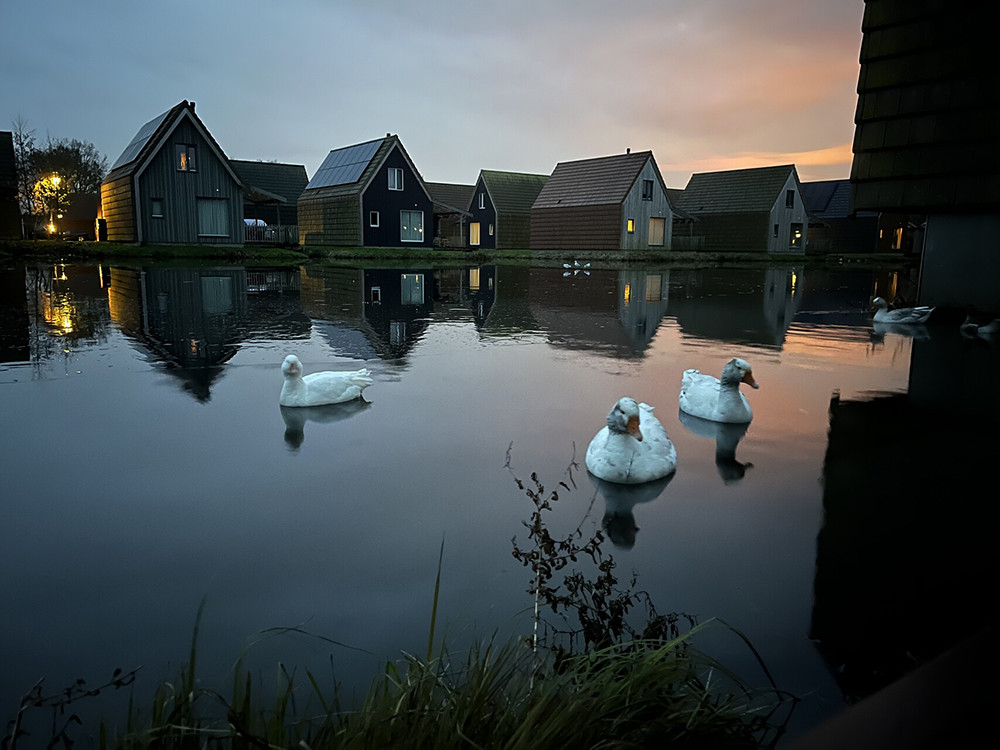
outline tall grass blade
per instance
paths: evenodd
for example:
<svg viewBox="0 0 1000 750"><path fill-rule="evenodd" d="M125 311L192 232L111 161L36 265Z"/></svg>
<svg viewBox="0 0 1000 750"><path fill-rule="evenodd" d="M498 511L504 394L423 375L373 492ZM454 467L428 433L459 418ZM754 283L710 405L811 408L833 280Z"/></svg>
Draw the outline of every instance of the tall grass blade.
<svg viewBox="0 0 1000 750"><path fill-rule="evenodd" d="M443 534L439 555L439 559L436 576L428 641L427 660L429 663L432 658L433 646L438 605L444 545L445 539Z"/></svg>

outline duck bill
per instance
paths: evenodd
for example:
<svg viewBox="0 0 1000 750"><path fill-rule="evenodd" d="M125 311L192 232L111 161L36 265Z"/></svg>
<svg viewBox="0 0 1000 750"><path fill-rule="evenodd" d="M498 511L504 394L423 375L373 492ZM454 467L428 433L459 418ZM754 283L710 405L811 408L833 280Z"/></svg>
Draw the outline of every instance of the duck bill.
<svg viewBox="0 0 1000 750"><path fill-rule="evenodd" d="M759 384L755 380L752 374L752 371L747 371L740 381L749 385L754 389L759 389Z"/></svg>
<svg viewBox="0 0 1000 750"><path fill-rule="evenodd" d="M642 442L643 438L639 426L639 417L632 417L627 420L626 428L627 432L637 440Z"/></svg>

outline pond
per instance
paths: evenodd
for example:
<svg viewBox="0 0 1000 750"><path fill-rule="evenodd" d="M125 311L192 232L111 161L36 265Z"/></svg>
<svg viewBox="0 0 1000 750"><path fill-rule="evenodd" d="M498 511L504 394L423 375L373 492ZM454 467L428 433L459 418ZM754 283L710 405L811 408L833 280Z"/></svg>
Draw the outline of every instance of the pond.
<svg viewBox="0 0 1000 750"><path fill-rule="evenodd" d="M116 668L139 669L139 692L175 675L188 654L201 602L197 671L203 684L228 690L234 663L244 657L270 683L278 661L340 682L346 694L361 694L389 659L425 654L440 560L436 634L452 648L530 631L529 571L512 557L512 539L525 546L532 503L514 482L532 475L561 493L550 522L561 529L606 530L621 579L634 573L659 610L720 619L747 635L779 687L799 697L785 736L794 737L953 643L984 621L998 561L978 487L997 454L999 345L961 335L958 322L942 319L915 330L884 330L871 322L870 298L912 285L912 273L897 268L680 268L667 265L590 268L571 262L547 267L504 265L462 268L305 266L293 269L208 265L16 265L0 269L0 443L4 495L0 506L1 716L12 719L19 700L40 678L52 693L81 678L98 685ZM679 469L666 485L639 497L604 491L588 478L582 456L615 401L624 394L653 405L677 449ZM751 363L759 390L744 389L755 414L748 430L720 432L678 414L680 374L689 367L716 375L736 355ZM281 409L281 360L291 352L307 371L369 368L375 381L361 402L327 410ZM755 685L766 680L744 642L718 633L701 646Z"/></svg>

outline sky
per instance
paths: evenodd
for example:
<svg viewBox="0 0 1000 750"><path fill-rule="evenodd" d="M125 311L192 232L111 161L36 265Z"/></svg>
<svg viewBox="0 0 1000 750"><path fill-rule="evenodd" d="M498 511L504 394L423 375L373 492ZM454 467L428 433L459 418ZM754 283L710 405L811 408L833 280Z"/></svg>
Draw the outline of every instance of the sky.
<svg viewBox="0 0 1000 750"><path fill-rule="evenodd" d="M557 163L650 149L669 188L684 188L692 173L793 163L802 181L849 178L864 0L495 0L119 0L0 0L4 31L0 45L0 130L14 130L19 119L42 144L47 138L89 141L113 164L143 124L184 100L195 101L197 114L229 158L303 164L310 179L331 150L396 133L425 181L473 185L481 169L550 174Z"/></svg>

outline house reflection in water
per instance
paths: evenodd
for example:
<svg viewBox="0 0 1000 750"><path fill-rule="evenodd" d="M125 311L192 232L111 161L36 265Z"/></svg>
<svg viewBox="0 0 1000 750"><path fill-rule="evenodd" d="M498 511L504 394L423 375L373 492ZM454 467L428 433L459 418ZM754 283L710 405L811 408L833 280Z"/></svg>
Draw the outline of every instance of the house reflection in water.
<svg viewBox="0 0 1000 750"><path fill-rule="evenodd" d="M424 333L430 322L430 316L434 309L434 270L430 268L420 269L364 269L362 273L364 294L363 313L364 320L372 334L379 356L385 359L396 359L404 357Z"/></svg>
<svg viewBox="0 0 1000 750"><path fill-rule="evenodd" d="M198 401L208 401L212 386L223 371L223 365L238 351L239 345L275 320L279 326L308 335L309 319L297 314L298 271L250 270L243 267L192 269L159 268L137 269L113 267L110 272L111 280L108 297L112 318L125 334L137 341L158 360L166 364L169 370ZM280 294L294 292L284 298L293 308L285 315L275 315L274 305L264 303L259 314L254 314L254 300L275 292Z"/></svg>
<svg viewBox="0 0 1000 750"><path fill-rule="evenodd" d="M831 401L829 439L823 475L824 522L818 537L814 604L811 634L849 701L863 699L992 622L994 593L1000 568L1000 551L991 522L994 478L989 474L1000 453L1000 379L1000 347L962 339L956 331L913 341L908 394L876 395L869 400L848 402L835 395Z"/></svg>

